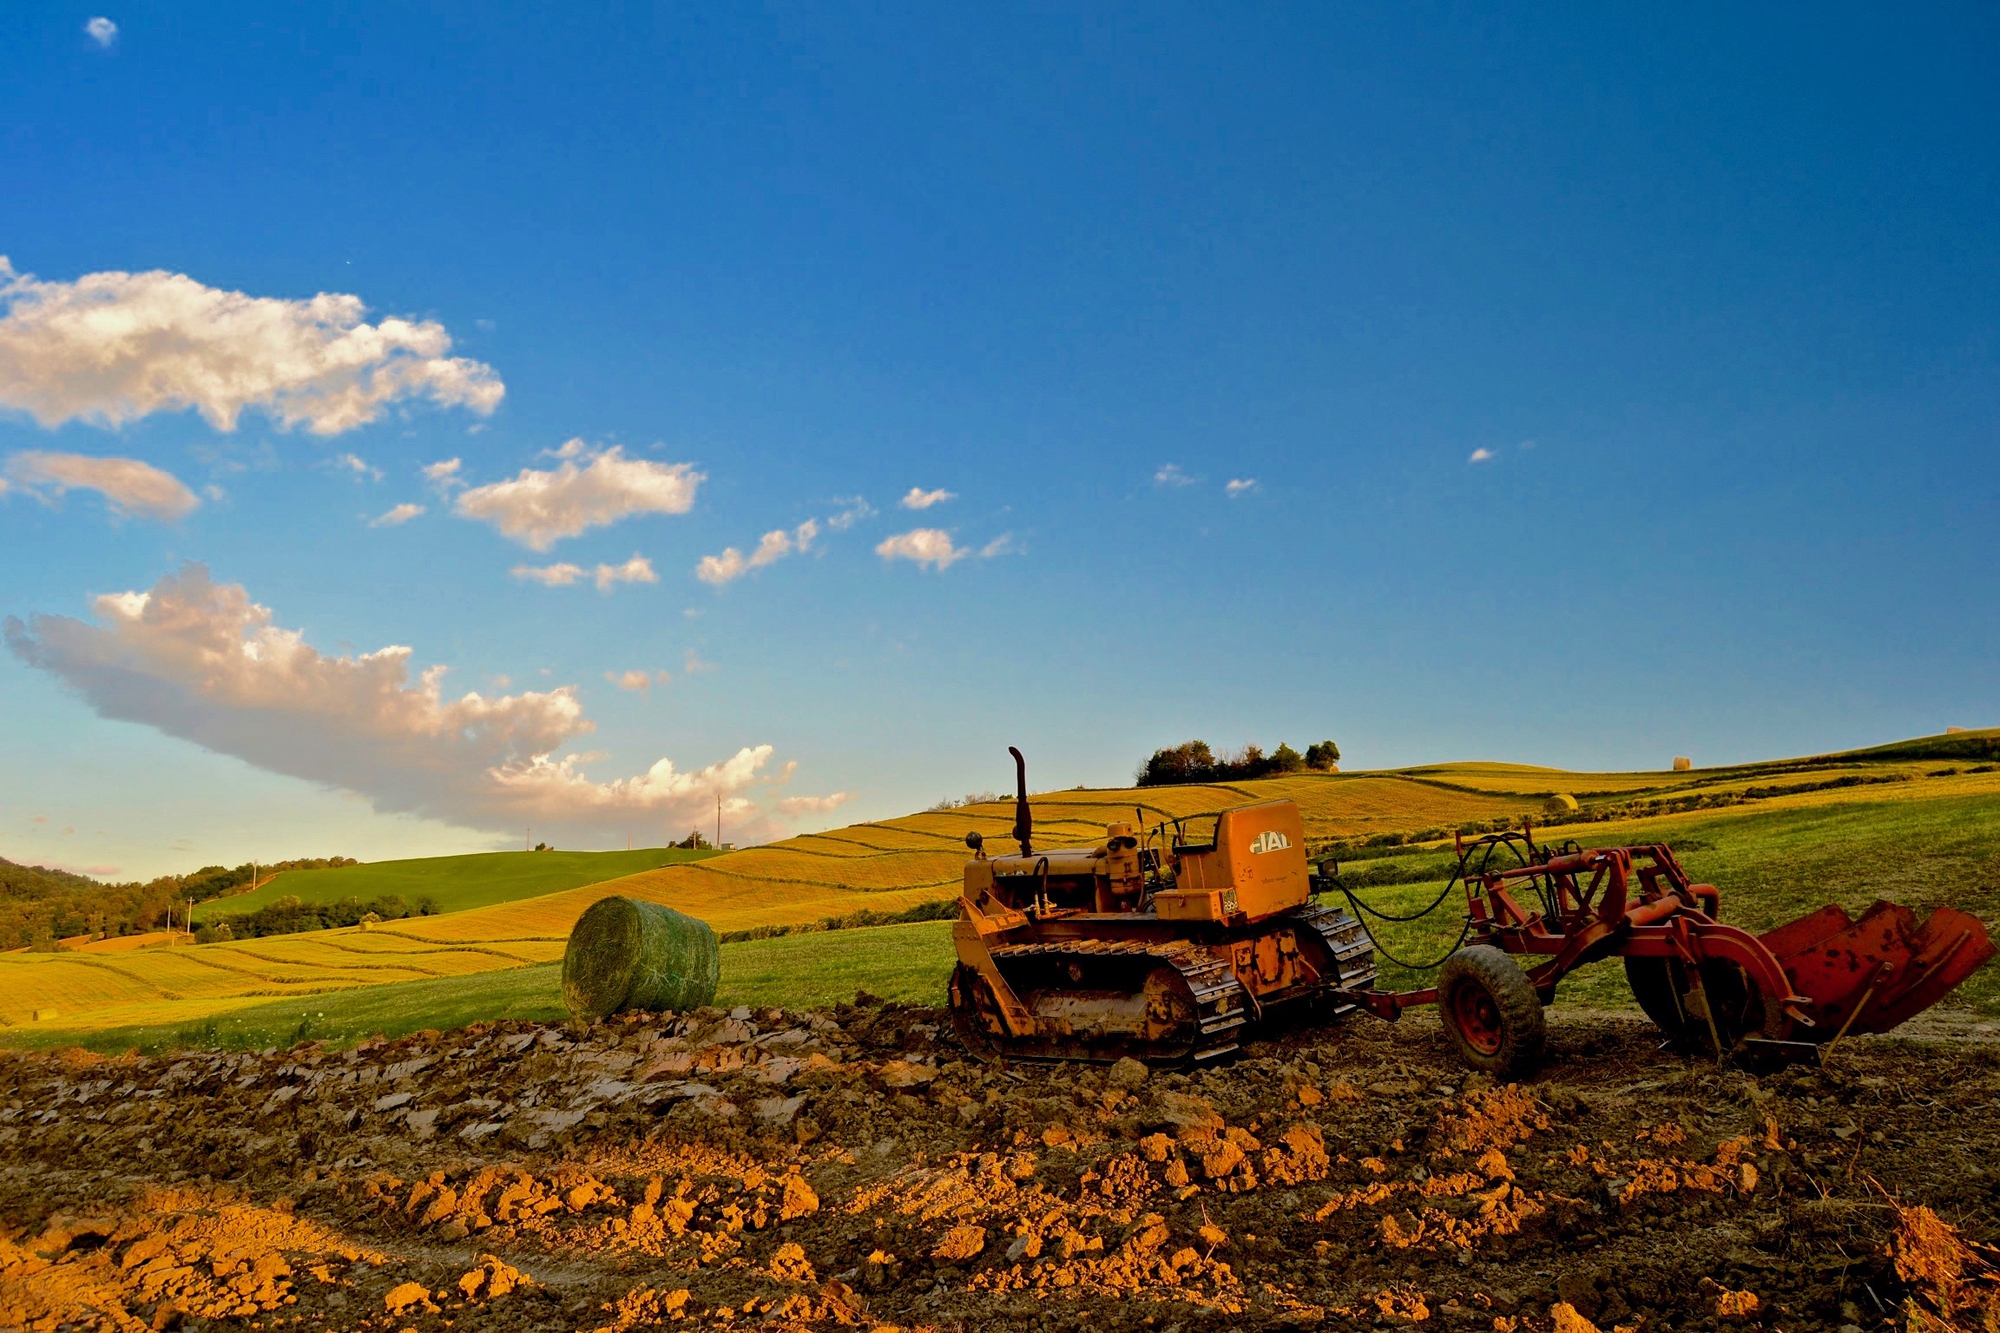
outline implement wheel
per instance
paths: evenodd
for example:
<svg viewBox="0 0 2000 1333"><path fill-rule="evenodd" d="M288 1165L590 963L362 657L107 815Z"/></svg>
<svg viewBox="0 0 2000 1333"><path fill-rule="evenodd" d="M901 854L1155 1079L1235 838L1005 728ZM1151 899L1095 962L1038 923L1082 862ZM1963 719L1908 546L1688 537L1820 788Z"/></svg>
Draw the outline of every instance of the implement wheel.
<svg viewBox="0 0 2000 1333"><path fill-rule="evenodd" d="M1624 962L1628 982L1639 1005L1666 1037L1668 1046L1681 1053L1719 1057L1738 1050L1746 1039L1783 1042L1792 1032L1789 1017L1776 1005L1768 1004L1740 966L1721 959L1705 960L1696 971L1678 959L1626 956Z"/></svg>
<svg viewBox="0 0 2000 1333"><path fill-rule="evenodd" d="M1458 950L1445 961L1438 979L1439 1004L1445 1032L1459 1060L1470 1068L1498 1076L1514 1073L1532 1064L1541 1052L1546 1034L1540 999L1525 975L1509 954L1491 945L1476 945Z"/></svg>

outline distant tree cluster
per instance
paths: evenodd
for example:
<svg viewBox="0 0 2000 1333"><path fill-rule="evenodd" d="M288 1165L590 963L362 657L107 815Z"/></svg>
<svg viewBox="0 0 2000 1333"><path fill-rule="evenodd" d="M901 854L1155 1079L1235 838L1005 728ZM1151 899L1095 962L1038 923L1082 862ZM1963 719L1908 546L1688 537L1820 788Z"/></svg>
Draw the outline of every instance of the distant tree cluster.
<svg viewBox="0 0 2000 1333"><path fill-rule="evenodd" d="M357 897L326 903L304 903L297 896L287 895L254 912L213 916L196 929L196 941L202 943L230 939L245 939L352 926L367 920L379 921L431 915L437 912L436 900L424 896L411 903L397 895L386 895L364 903Z"/></svg>
<svg viewBox="0 0 2000 1333"><path fill-rule="evenodd" d="M165 928L170 908L178 911L181 903L207 901L251 885L253 863L233 867L209 866L185 875L167 875L144 882L104 883L78 874L0 861L0 948L54 948L56 940L83 935L125 935ZM255 865L254 872L260 877L282 870L332 867L359 864L353 857L302 859Z"/></svg>
<svg viewBox="0 0 2000 1333"><path fill-rule="evenodd" d="M691 831L684 839L668 844L673 848L685 850L713 850L713 844L704 838L698 828Z"/></svg>
<svg viewBox="0 0 2000 1333"><path fill-rule="evenodd" d="M943 797L928 808L929 812L942 812L979 804L994 803L1009 799L993 792L987 791L966 794L960 797Z"/></svg>
<svg viewBox="0 0 2000 1333"><path fill-rule="evenodd" d="M1141 787L1252 779L1306 771L1330 771L1339 763L1339 747L1330 740L1309 745L1303 755L1284 742L1268 754L1252 743L1234 754L1218 757L1204 740L1191 740L1176 746L1159 749L1136 771L1136 784Z"/></svg>

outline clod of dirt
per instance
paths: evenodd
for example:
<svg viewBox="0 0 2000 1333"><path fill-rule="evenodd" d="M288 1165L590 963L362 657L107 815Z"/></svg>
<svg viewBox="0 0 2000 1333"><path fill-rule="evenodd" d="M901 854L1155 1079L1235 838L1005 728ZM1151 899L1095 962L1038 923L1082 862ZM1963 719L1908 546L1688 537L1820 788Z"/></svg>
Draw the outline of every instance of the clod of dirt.
<svg viewBox="0 0 2000 1333"><path fill-rule="evenodd" d="M1578 1311L1575 1307L1565 1302L1558 1301L1551 1308L1550 1314L1553 1325L1553 1333L1602 1333L1598 1325ZM1611 1333L1637 1333L1638 1325L1617 1325ZM1516 1320L1505 1321L1510 1328L1516 1326ZM1501 1321L1496 1320L1495 1327L1499 1327Z"/></svg>
<svg viewBox="0 0 2000 1333"><path fill-rule="evenodd" d="M531 1280L525 1274L491 1254L482 1254L478 1264L458 1279L457 1288L468 1301L489 1300L503 1296L522 1286L531 1285Z"/></svg>
<svg viewBox="0 0 2000 1333"><path fill-rule="evenodd" d="M391 1315L402 1315L416 1309L435 1314L439 1309L432 1300L430 1291L421 1283L414 1281L406 1281L387 1292L384 1298L385 1309Z"/></svg>
<svg viewBox="0 0 2000 1333"><path fill-rule="evenodd" d="M1120 1059L1111 1066L1106 1081L1108 1086L1122 1092L1131 1092L1145 1083L1150 1073L1149 1069L1143 1062L1128 1056Z"/></svg>
<svg viewBox="0 0 2000 1333"><path fill-rule="evenodd" d="M950 1229L932 1252L932 1257L945 1262L958 1262L974 1258L985 1248L986 1228L974 1225L964 1225Z"/></svg>
<svg viewBox="0 0 2000 1333"><path fill-rule="evenodd" d="M1891 1245L1896 1271L1911 1288L1904 1310L1913 1329L2000 1328L2000 1248L1966 1243L1958 1231L1927 1207L1895 1205L1899 1223Z"/></svg>

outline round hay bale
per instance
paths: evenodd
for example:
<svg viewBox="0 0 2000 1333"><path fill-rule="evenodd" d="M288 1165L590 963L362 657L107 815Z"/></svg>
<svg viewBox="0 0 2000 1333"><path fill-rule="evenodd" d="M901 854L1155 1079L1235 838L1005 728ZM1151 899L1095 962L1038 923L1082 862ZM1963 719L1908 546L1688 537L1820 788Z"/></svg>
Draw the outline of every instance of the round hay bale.
<svg viewBox="0 0 2000 1333"><path fill-rule="evenodd" d="M1681 772L1691 771L1693 767L1691 758L1684 756L1674 756L1672 763L1672 771Z"/></svg>
<svg viewBox="0 0 2000 1333"><path fill-rule="evenodd" d="M1574 797L1566 793L1556 793L1549 796L1543 803L1544 812L1553 815L1573 813L1579 809L1578 803Z"/></svg>
<svg viewBox="0 0 2000 1333"><path fill-rule="evenodd" d="M562 986L565 1005L577 1018L596 1020L624 1009L688 1011L711 1003L719 982L719 948L716 936L708 924L658 904L614 896L601 899L584 912L570 934L563 961Z"/></svg>

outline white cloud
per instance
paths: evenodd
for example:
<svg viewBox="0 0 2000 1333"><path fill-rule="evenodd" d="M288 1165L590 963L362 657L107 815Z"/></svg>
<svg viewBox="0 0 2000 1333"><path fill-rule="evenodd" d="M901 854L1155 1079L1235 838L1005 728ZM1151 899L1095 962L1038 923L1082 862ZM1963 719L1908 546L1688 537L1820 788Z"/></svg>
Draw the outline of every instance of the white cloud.
<svg viewBox="0 0 2000 1333"><path fill-rule="evenodd" d="M650 673L641 669L631 669L621 672L605 672L605 679L625 690L642 693L647 692L656 681L663 685L669 682L671 678L670 674L664 670Z"/></svg>
<svg viewBox="0 0 2000 1333"><path fill-rule="evenodd" d="M1005 554L1012 553L1015 549L1012 534L1008 533L991 540L981 547L978 554L983 559L990 559Z"/></svg>
<svg viewBox="0 0 2000 1333"><path fill-rule="evenodd" d="M455 457L423 466L421 470L423 476L442 493L448 493L452 488L465 486L461 476L462 460Z"/></svg>
<svg viewBox="0 0 2000 1333"><path fill-rule="evenodd" d="M1184 487L1195 484L1197 479L1188 475L1176 463L1167 463L1158 468L1153 477L1154 484L1158 486Z"/></svg>
<svg viewBox="0 0 2000 1333"><path fill-rule="evenodd" d="M6 467L13 481L30 491L60 494L75 489L100 492L114 513L171 521L186 516L199 506L199 498L174 476L139 460L119 457L97 457L59 452L25 451L11 456Z"/></svg>
<svg viewBox="0 0 2000 1333"><path fill-rule="evenodd" d="M816 520L808 519L792 530L777 529L764 534L755 550L747 558L736 547L728 547L718 556L704 556L695 569L696 578L715 586L725 585L753 569L764 567L788 555L808 551L818 535L820 526Z"/></svg>
<svg viewBox="0 0 2000 1333"><path fill-rule="evenodd" d="M645 819L670 828L710 810L717 796L751 809L744 793L768 779L769 745L744 746L723 760L686 772L664 757L633 776L599 782L586 775L589 757L556 753L594 730L572 686L488 697L474 690L452 699L443 692L445 666L430 666L411 678L412 649L398 645L355 656L326 657L306 643L302 631L280 628L240 585L214 583L205 568L191 564L145 591L98 597L94 624L58 615L5 620L4 635L15 656L74 687L100 716L139 723L274 772L356 793L381 811L409 813L478 828L538 827L615 837Z"/></svg>
<svg viewBox="0 0 2000 1333"><path fill-rule="evenodd" d="M949 531L932 528L921 528L889 537L876 546L876 553L884 559L904 559L941 570L971 553L967 549L954 546Z"/></svg>
<svg viewBox="0 0 2000 1333"><path fill-rule="evenodd" d="M1255 478L1249 479L1230 479L1225 486L1225 491L1229 498L1236 498L1245 493L1258 489L1259 483Z"/></svg>
<svg viewBox="0 0 2000 1333"><path fill-rule="evenodd" d="M828 813L855 798L858 793L842 791L823 796L797 796L781 798L774 807L781 816L796 817L808 814Z"/></svg>
<svg viewBox="0 0 2000 1333"><path fill-rule="evenodd" d="M716 669L714 663L702 659L694 648L686 649L684 656L683 674L690 676L710 672Z"/></svg>
<svg viewBox="0 0 2000 1333"><path fill-rule="evenodd" d="M900 501L902 507L912 510L925 510L937 504L956 498L956 493L943 489L925 491L917 487L913 487Z"/></svg>
<svg viewBox="0 0 2000 1333"><path fill-rule="evenodd" d="M657 575L648 559L636 554L622 565L598 564L593 572L575 564L563 562L541 567L523 565L515 567L510 571L513 577L540 583L547 587L568 586L586 578L592 578L600 592L607 592L617 583L657 583Z"/></svg>
<svg viewBox="0 0 2000 1333"><path fill-rule="evenodd" d="M84 32L102 48L109 48L115 41L119 32L118 25L107 17L97 16L89 19L84 26Z"/></svg>
<svg viewBox="0 0 2000 1333"><path fill-rule="evenodd" d="M323 293L306 300L255 297L205 286L182 273L95 272L70 283L40 281L0 260L0 406L30 413L45 427L81 418L113 427L156 412L194 408L217 430L232 431L244 409L260 409L286 428L303 425L315 434L334 435L375 420L391 402L422 396L489 415L504 397L504 385L488 365L447 355L452 341L441 323L388 318L370 325L358 296Z"/></svg>
<svg viewBox="0 0 2000 1333"><path fill-rule="evenodd" d="M616 566L598 564L594 575L596 586L600 592L608 592L615 583L654 583L659 580L649 560L636 554L623 564Z"/></svg>
<svg viewBox="0 0 2000 1333"><path fill-rule="evenodd" d="M1468 459L1468 463L1478 463L1491 460L1496 456L1492 451L1483 447L1479 447L1472 452Z"/></svg>
<svg viewBox="0 0 2000 1333"><path fill-rule="evenodd" d="M332 460L335 466L346 468L361 479L369 479L380 482L384 477L384 473L380 469L369 464L350 452L339 454Z"/></svg>
<svg viewBox="0 0 2000 1333"><path fill-rule="evenodd" d="M426 513L426 507L420 504L410 503L403 503L398 505L371 521L369 526L377 528L400 525Z"/></svg>
<svg viewBox="0 0 2000 1333"><path fill-rule="evenodd" d="M876 511L864 498L858 497L837 498L832 502L843 507L827 520L827 526L834 531L846 531L857 523L873 516Z"/></svg>
<svg viewBox="0 0 2000 1333"><path fill-rule="evenodd" d="M575 564L564 562L541 567L523 565L514 567L511 571L512 577L541 583L545 586L567 586L586 576L587 571Z"/></svg>
<svg viewBox="0 0 2000 1333"><path fill-rule="evenodd" d="M698 486L706 477L687 463L665 464L625 458L619 446L596 450L573 438L554 453L562 462L553 470L522 469L515 479L467 489L457 497L456 510L462 516L491 523L507 537L542 552L561 539L632 516L647 513L684 514L692 507Z"/></svg>

